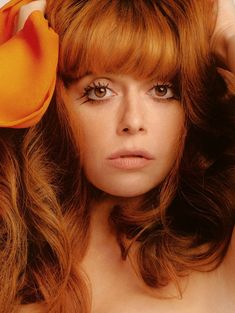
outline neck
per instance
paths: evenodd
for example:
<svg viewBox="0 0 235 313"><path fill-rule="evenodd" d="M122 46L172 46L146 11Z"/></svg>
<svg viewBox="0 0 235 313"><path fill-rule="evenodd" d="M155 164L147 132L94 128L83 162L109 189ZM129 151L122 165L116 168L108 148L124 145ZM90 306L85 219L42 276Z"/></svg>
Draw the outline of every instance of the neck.
<svg viewBox="0 0 235 313"><path fill-rule="evenodd" d="M220 267L221 273L225 279L227 286L230 286L229 290L233 290L234 293L235 291L235 274L234 270L235 258L235 227L234 227L230 243L226 254L222 263Z"/></svg>
<svg viewBox="0 0 235 313"><path fill-rule="evenodd" d="M110 214L113 208L118 205L118 206L122 206L128 209L134 208L138 206L143 198L142 196L137 197L127 198L119 197L106 194L100 199L92 202L91 201L90 208L91 215L92 221L92 223L96 225L102 224L102 226L107 225Z"/></svg>

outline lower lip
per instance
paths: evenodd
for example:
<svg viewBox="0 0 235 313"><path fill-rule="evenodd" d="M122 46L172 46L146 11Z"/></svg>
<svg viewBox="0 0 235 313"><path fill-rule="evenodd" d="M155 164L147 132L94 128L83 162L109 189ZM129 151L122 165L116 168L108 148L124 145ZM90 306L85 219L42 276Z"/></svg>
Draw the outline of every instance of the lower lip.
<svg viewBox="0 0 235 313"><path fill-rule="evenodd" d="M138 157L119 157L121 158L109 159L108 160L109 164L116 168L123 169L138 169L142 168L146 166L150 163L151 160L149 159Z"/></svg>

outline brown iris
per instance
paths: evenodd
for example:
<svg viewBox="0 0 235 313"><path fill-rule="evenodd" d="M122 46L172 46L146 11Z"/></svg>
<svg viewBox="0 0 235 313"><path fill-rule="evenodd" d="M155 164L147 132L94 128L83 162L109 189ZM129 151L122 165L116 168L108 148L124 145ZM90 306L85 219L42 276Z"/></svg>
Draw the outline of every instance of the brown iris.
<svg viewBox="0 0 235 313"><path fill-rule="evenodd" d="M155 94L158 96L165 96L167 94L168 88L167 86L163 85L157 85L159 86L155 86Z"/></svg>
<svg viewBox="0 0 235 313"><path fill-rule="evenodd" d="M94 89L94 93L96 97L101 98L105 96L107 91L106 88L107 87L100 86L96 86Z"/></svg>

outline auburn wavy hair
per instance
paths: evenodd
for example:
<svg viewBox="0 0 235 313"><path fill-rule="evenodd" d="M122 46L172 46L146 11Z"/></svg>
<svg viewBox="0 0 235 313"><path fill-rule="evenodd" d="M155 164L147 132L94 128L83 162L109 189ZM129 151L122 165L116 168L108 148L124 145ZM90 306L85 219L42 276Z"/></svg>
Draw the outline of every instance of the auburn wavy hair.
<svg viewBox="0 0 235 313"><path fill-rule="evenodd" d="M57 313L74 312L88 313L91 307L89 281L79 266L88 245L90 213L88 209L90 200L102 198L102 192L93 187L86 179L80 162L81 156L63 100L66 88L87 72L108 72L129 74L139 78L158 77L163 80L174 81L178 88L185 115L185 125L179 149L179 155L173 168L161 184L147 193L142 203L133 209L118 206L114 207L110 216L110 222L116 231L123 257L127 257L133 243L138 242L138 263L140 274L147 285L155 288L163 286L172 281L177 285L179 276L188 274L190 270L208 271L219 265L225 254L230 241L235 219L234 205L235 198L235 81L232 74L217 68L209 46L212 24L207 1L174 0L141 0L137 1L111 0L47 0L47 17L60 39L60 51L56 92L46 114L38 125L26 130L0 129L0 224L0 313L19 313L20 304L37 303L42 304L47 312Z"/></svg>

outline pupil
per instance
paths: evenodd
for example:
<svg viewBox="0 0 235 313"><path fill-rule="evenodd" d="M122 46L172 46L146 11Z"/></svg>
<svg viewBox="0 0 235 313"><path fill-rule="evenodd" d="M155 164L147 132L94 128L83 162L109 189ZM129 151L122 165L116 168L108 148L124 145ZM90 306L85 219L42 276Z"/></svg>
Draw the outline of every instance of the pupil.
<svg viewBox="0 0 235 313"><path fill-rule="evenodd" d="M106 88L102 87L96 87L95 90L95 94L97 97L101 97L100 98L105 96L106 94Z"/></svg>
<svg viewBox="0 0 235 313"><path fill-rule="evenodd" d="M158 96L162 96L166 95L167 91L167 87L162 85L163 86L156 86L155 91Z"/></svg>

